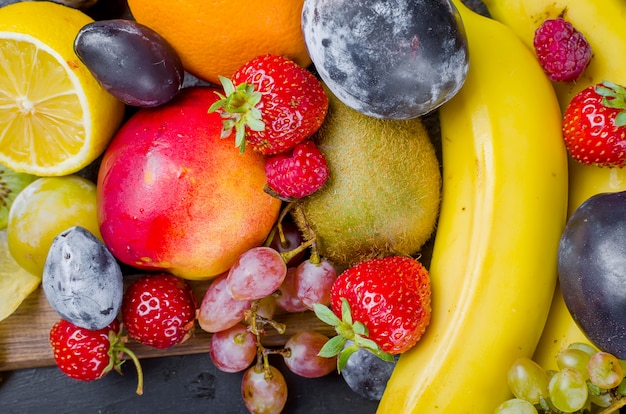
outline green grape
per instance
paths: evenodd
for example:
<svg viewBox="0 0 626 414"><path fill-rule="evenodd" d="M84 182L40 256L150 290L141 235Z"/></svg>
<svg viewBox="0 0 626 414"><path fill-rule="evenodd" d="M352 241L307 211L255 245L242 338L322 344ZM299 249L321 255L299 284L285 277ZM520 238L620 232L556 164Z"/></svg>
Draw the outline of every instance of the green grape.
<svg viewBox="0 0 626 414"><path fill-rule="evenodd" d="M604 392L598 395L597 395L590 393L589 398L590 402L595 405L599 407L606 408L610 407L610 406L612 402L612 395L608 392Z"/></svg>
<svg viewBox="0 0 626 414"><path fill-rule="evenodd" d="M580 372L583 376L586 381L589 378L587 370L587 364L592 356L584 351L578 348L567 348L559 353L556 358L557 366L561 369L566 368L566 367L575 369Z"/></svg>
<svg viewBox="0 0 626 414"><path fill-rule="evenodd" d="M549 393L549 397L553 405L558 409L566 413L573 413L585 407L588 397L588 390L586 382L582 374L575 369L566 367L557 372L550 380L548 387Z"/></svg>
<svg viewBox="0 0 626 414"><path fill-rule="evenodd" d="M539 403L540 399L548 397L548 377L545 370L530 358L522 357L514 361L507 374L507 381L509 388L515 397L525 400L533 404Z"/></svg>
<svg viewBox="0 0 626 414"><path fill-rule="evenodd" d="M513 398L504 402L498 406L494 412L494 414L539 414L533 404L525 400L517 398Z"/></svg>
<svg viewBox="0 0 626 414"><path fill-rule="evenodd" d="M587 343L577 342L573 342L575 343L571 343L568 347L568 349L578 349L590 355L591 355L598 351L591 345Z"/></svg>
<svg viewBox="0 0 626 414"><path fill-rule="evenodd" d="M587 369L591 383L602 389L611 389L616 387L621 383L624 376L624 370L618 358L611 354L606 352L597 352L590 357L587 365Z"/></svg>

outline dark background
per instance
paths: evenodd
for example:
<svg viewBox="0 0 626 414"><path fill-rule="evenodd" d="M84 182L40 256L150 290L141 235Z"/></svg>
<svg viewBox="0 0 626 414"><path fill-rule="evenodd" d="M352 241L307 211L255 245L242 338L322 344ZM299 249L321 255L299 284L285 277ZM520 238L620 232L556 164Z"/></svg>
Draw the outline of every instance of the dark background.
<svg viewBox="0 0 626 414"><path fill-rule="evenodd" d="M134 366L129 360L124 365L122 376L113 371L100 380L87 383L69 379L56 367L29 369L1 373L0 394L0 414L37 414L48 413L61 414L172 413L181 414L194 413L247 414L240 391L242 373L223 373L214 367L207 353L203 354L145 359L141 361L144 373L144 393L141 397L135 394L137 378ZM284 373L288 386L288 399L284 413L376 413L377 402L367 400L354 393L336 373L320 379L305 379L291 374L279 358L270 359Z"/></svg>

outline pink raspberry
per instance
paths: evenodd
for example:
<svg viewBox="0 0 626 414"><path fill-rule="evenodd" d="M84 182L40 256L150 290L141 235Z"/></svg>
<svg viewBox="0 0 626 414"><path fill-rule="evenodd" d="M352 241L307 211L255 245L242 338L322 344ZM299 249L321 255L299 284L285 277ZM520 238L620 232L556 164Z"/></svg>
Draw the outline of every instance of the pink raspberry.
<svg viewBox="0 0 626 414"><path fill-rule="evenodd" d="M538 29L536 30L533 43L539 62L545 72L552 81L566 82L576 80L587 66L591 57L591 47L583 35L569 22L560 17L555 19L546 19Z"/></svg>
<svg viewBox="0 0 626 414"><path fill-rule="evenodd" d="M328 168L326 160L322 153L311 140L305 140L304 142L297 144L290 155L283 153L273 156L267 160L265 169L268 191L271 194L285 201L290 201L308 196L319 189L326 181L328 177Z"/></svg>

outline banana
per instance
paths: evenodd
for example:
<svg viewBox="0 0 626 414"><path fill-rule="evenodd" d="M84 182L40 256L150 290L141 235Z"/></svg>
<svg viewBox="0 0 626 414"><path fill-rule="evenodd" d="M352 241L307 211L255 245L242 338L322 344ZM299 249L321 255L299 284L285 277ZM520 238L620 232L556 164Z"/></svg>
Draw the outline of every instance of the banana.
<svg viewBox="0 0 626 414"><path fill-rule="evenodd" d="M518 356L532 356L547 318L555 287L558 243L565 222L567 210L567 157L560 131L561 115L554 89L531 52L510 29L500 23L472 12L458 0L452 0L461 14L469 42L470 69L464 85L454 98L440 108L443 174L442 204L430 267L432 290L432 319L426 333L415 347L401 355L379 404L378 413L489 413L510 396L505 373Z"/></svg>
<svg viewBox="0 0 626 414"><path fill-rule="evenodd" d="M567 348L571 343L578 342L590 343L571 315L564 301L563 295L557 285L547 322L534 354L533 359L545 369L557 369L556 356L559 352ZM604 192L626 191L626 169L614 168L607 168L585 165L575 161L569 158L569 193L568 216L569 218L580 204L593 195Z"/></svg>
<svg viewBox="0 0 626 414"><path fill-rule="evenodd" d="M566 305L561 291L557 283L549 314L540 339L532 359L542 367L547 370L559 370L556 357L559 353L567 348L570 344L579 342L591 344L585 335L573 319Z"/></svg>
<svg viewBox="0 0 626 414"><path fill-rule="evenodd" d="M563 113L574 95L587 87L605 80L609 80L622 85L626 85L626 54L617 51L626 51L626 33L623 29L623 23L626 18L626 2L622 0L559 0L547 2L543 0L483 0L493 18L506 25L517 34L532 51L534 32L543 20L560 16L571 22L586 37L592 48L592 59L580 78L575 82L564 83L555 81L553 85ZM546 325L535 352L533 359L546 369L557 369L555 356L573 342L589 342L573 319L566 306L561 293L557 286ZM581 164L569 158L569 187L568 218L588 197L601 192L626 190L626 169L606 168Z"/></svg>
<svg viewBox="0 0 626 414"><path fill-rule="evenodd" d="M626 19L626 2L622 0L516 0L483 0L493 18L503 23L516 33L531 49L535 30L547 18L563 17L570 22L586 37L592 48L592 59L580 78L575 82L555 82L554 86L563 111L576 93L588 86L606 80L619 84L626 85L626 35L622 27Z"/></svg>

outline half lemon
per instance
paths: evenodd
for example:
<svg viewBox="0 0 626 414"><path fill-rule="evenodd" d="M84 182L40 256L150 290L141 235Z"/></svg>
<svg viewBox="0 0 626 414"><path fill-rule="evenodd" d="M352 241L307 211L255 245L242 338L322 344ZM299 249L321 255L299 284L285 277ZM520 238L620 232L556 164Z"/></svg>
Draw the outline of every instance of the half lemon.
<svg viewBox="0 0 626 414"><path fill-rule="evenodd" d="M94 19L79 10L47 1L27 1L12 4L0 8L0 163L15 171L41 176L57 176L71 174L83 168L95 160L104 150L121 123L125 108L124 104L104 89L96 80L74 52L73 45L79 30Z"/></svg>

